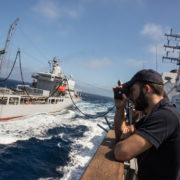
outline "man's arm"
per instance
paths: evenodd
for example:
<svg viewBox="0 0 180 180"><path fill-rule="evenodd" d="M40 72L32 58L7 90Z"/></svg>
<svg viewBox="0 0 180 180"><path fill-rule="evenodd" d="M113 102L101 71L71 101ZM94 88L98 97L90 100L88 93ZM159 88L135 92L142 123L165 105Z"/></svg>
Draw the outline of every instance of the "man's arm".
<svg viewBox="0 0 180 180"><path fill-rule="evenodd" d="M152 147L152 144L144 138L139 135L135 133L126 139L117 143L115 147L114 153L115 155L115 159L119 161L127 161L140 154L148 149Z"/></svg>
<svg viewBox="0 0 180 180"><path fill-rule="evenodd" d="M125 110L126 101L127 97L123 94L123 98L122 100L116 99L115 98L115 103L116 109L114 118L115 132L116 142L120 141L122 139L129 137L134 131L134 125L127 125L125 121L126 117L124 112ZM133 111L133 122L135 122L139 115L139 112L135 112L135 114Z"/></svg>
<svg viewBox="0 0 180 180"><path fill-rule="evenodd" d="M122 133L122 129L124 129L121 127L125 125L125 121L124 110L123 108L116 108L115 117L114 115L114 120L115 132L116 142L120 141Z"/></svg>

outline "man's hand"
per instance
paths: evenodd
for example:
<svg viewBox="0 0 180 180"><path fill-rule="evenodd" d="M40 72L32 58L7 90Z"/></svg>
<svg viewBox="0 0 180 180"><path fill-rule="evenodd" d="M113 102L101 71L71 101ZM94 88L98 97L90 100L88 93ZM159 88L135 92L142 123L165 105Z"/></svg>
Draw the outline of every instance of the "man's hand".
<svg viewBox="0 0 180 180"><path fill-rule="evenodd" d="M127 96L124 94L122 94L122 99L118 99L114 98L116 109L125 108L126 104ZM121 89L122 88L123 88L122 84L121 86L117 86L116 88L113 88L113 90L117 88ZM115 92L115 91L114 90L114 92ZM114 96L115 98L115 95Z"/></svg>
<svg viewBox="0 0 180 180"><path fill-rule="evenodd" d="M125 139L131 135L135 132L135 129L134 125L127 125L125 124L127 123L123 122L121 128L122 133L121 138L121 139Z"/></svg>

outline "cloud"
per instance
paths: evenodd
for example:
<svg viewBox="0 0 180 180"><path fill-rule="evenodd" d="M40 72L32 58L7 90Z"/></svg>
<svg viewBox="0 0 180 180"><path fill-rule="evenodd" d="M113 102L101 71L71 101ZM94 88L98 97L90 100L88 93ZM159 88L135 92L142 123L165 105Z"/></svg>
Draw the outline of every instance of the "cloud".
<svg viewBox="0 0 180 180"><path fill-rule="evenodd" d="M83 3L91 3L94 2L92 3L97 2L108 4L107 3L113 4L111 3L118 4L131 3L131 4L134 3L140 5L145 5L143 4L147 1L145 0L80 0L82 4Z"/></svg>
<svg viewBox="0 0 180 180"><path fill-rule="evenodd" d="M157 41L161 41L164 36L165 29L163 29L161 25L159 25L151 23L152 24L148 24L144 25L144 26L141 32L141 35L150 37L152 40Z"/></svg>
<svg viewBox="0 0 180 180"><path fill-rule="evenodd" d="M110 65L111 63L111 61L105 58L103 59L96 59L84 62L84 61L79 62L79 66L80 65L87 68L92 69L99 69Z"/></svg>
<svg viewBox="0 0 180 180"><path fill-rule="evenodd" d="M63 6L62 11L66 17L68 17L72 19L77 19L82 16L80 15L82 14L84 10L83 6L82 6L79 4L75 5L77 6L71 7L64 7Z"/></svg>
<svg viewBox="0 0 180 180"><path fill-rule="evenodd" d="M66 3L62 1L50 0L40 0L34 5L35 6L31 9L38 14L39 14L44 17L50 19L55 19L53 20L64 18L76 19L80 17L84 9L82 5L80 3L72 4L66 4Z"/></svg>
<svg viewBox="0 0 180 180"><path fill-rule="evenodd" d="M145 24L142 29L140 33L141 35L149 37L152 41L152 43L147 46L147 48L148 52L149 52L154 55L156 54L159 55L164 55L165 51L164 50L164 44L166 44L166 39L164 35L165 33L169 32L170 28L171 27L164 27L160 25L152 23L147 23L149 24Z"/></svg>
<svg viewBox="0 0 180 180"><path fill-rule="evenodd" d="M141 60L129 59L128 61L127 59L128 66L134 67L137 68L144 68L144 67L146 63L146 61L145 60Z"/></svg>
<svg viewBox="0 0 180 180"><path fill-rule="evenodd" d="M33 9L36 13L40 14L45 17L51 19L56 19L61 17L60 13L60 9L57 3L54 2L56 1L45 0L47 1L40 0L33 8Z"/></svg>

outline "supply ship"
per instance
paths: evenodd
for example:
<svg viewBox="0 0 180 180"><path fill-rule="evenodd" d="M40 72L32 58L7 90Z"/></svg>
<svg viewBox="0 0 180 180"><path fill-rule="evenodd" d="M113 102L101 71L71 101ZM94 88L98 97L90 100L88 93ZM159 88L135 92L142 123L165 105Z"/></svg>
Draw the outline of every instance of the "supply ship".
<svg viewBox="0 0 180 180"><path fill-rule="evenodd" d="M45 113L57 113L81 100L81 90L75 89L75 80L73 80L71 76L67 77L62 73L59 64L58 66L59 59L55 57L53 60L48 62L51 66L51 70L48 72L39 72L32 75L33 80L32 86L25 84L23 80L23 75L20 67L22 82L22 84L17 85L15 89L13 89L2 87L0 89L0 120L8 120L22 117L34 114ZM10 27L4 50L0 50L0 71L4 62L5 57L6 52L7 54L7 50L12 34L12 32L18 20L18 18ZM9 78L2 79L1 77L0 83L5 81ZM16 56L17 58L18 54L20 59L20 50L19 49Z"/></svg>

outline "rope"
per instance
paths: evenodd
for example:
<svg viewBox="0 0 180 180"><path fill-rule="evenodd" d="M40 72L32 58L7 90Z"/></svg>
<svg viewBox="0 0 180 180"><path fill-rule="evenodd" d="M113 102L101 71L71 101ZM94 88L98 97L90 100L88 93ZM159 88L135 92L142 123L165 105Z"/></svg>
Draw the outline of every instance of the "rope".
<svg viewBox="0 0 180 180"><path fill-rule="evenodd" d="M94 118L104 117L110 112L114 109L115 106L114 106L107 111L101 115L96 116L96 115L87 114L80 110L79 108L74 101L70 92L68 81L66 78L67 84L67 86L70 97L73 104L76 108L76 110L77 108L79 112L85 116L89 118L93 118L96 119Z"/></svg>
<svg viewBox="0 0 180 180"><path fill-rule="evenodd" d="M24 87L25 92L26 92L28 96L28 98L29 96L31 101L32 99L25 86L25 84L22 71L21 58L20 54L20 50L17 51L19 52L17 52L19 56L19 64L21 76L22 83Z"/></svg>
<svg viewBox="0 0 180 180"><path fill-rule="evenodd" d="M14 62L9 74L8 75L5 79L1 80L0 81L0 82L4 82L7 81L12 73L13 70L16 63L17 58L18 54L18 52L17 52Z"/></svg>

